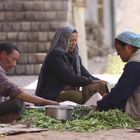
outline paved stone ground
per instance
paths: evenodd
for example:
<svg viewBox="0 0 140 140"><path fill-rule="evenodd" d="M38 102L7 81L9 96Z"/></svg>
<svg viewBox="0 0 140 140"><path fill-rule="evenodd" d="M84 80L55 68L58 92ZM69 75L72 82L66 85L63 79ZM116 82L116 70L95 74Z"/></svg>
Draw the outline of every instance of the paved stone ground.
<svg viewBox="0 0 140 140"><path fill-rule="evenodd" d="M8 76L11 81L17 85L22 89L27 92L33 94L35 93L36 86L37 84L38 76L28 76L30 75L25 76L21 75L23 76Z"/></svg>

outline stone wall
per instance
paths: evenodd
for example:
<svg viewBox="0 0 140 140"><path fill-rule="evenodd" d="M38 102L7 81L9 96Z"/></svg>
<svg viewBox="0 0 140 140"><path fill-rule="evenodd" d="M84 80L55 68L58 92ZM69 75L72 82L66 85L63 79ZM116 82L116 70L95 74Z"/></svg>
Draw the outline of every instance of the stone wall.
<svg viewBox="0 0 140 140"><path fill-rule="evenodd" d="M8 73L11 74L25 75L30 75L39 74L40 68L41 65L49 47L50 43L51 40L57 28L63 25L68 23L69 7L69 0L1 0L0 3L0 42L11 42L17 45L21 53L20 58L17 64L17 67Z"/></svg>

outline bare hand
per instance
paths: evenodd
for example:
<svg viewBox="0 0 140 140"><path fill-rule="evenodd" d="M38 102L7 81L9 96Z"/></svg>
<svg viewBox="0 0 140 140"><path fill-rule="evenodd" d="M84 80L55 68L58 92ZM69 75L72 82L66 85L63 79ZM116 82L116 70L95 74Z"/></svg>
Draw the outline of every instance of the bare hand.
<svg viewBox="0 0 140 140"><path fill-rule="evenodd" d="M47 100L47 105L59 105L59 103L55 101L49 100Z"/></svg>

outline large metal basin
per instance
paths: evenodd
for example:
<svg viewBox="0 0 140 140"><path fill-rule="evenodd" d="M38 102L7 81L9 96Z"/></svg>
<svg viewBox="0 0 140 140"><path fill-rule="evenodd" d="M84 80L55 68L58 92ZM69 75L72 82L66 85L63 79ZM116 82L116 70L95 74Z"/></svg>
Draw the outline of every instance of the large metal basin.
<svg viewBox="0 0 140 140"><path fill-rule="evenodd" d="M67 120L71 120L72 116L73 108L75 107L67 106L63 106L51 105L47 105L45 111L46 115L54 118L58 120L66 121Z"/></svg>

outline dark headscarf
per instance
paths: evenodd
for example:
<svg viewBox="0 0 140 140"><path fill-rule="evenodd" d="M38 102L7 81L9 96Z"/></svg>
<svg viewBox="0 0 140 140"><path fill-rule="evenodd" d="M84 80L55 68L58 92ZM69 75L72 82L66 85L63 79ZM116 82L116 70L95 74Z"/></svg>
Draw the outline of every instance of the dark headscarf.
<svg viewBox="0 0 140 140"><path fill-rule="evenodd" d="M65 26L63 27L58 29L55 34L51 42L51 44L50 49L49 49L44 61L42 66L41 69L39 76L37 88L36 91L36 95L38 91L37 90L41 87L41 83L43 82L41 82L44 76L43 73L45 66L46 60L47 62L47 57L52 51L57 50L61 51L67 54L68 40L73 32L76 32L77 33L76 29L71 26ZM75 62L76 75L81 76L80 61L80 57L78 52L78 48L77 43L72 53L71 54L72 57L74 58Z"/></svg>
<svg viewBox="0 0 140 140"><path fill-rule="evenodd" d="M56 32L51 42L51 44L50 49L49 49L46 57L44 62L42 66L42 70L45 64L45 60L46 62L47 57L49 54L50 53L55 50L58 50L66 53L66 52L68 45L68 39L70 38L72 33L75 32L77 33L77 31L74 27L70 26L66 26L59 28ZM75 59L76 63L75 61L76 67L76 72L78 73L75 73L79 76L81 76L80 63L80 58L79 53L78 46L77 43L74 49L74 50L71 55L73 55L71 56Z"/></svg>

